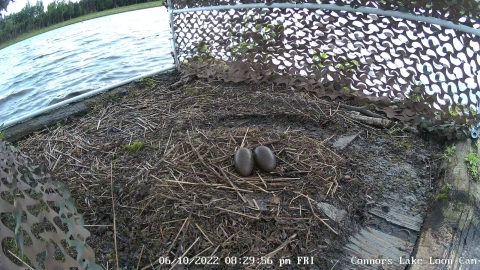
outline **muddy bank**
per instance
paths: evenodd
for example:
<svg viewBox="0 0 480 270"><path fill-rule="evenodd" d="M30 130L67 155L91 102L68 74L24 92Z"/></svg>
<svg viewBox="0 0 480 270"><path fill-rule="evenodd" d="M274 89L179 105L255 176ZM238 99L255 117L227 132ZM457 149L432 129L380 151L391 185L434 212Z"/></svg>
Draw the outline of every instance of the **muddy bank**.
<svg viewBox="0 0 480 270"><path fill-rule="evenodd" d="M189 265L186 269L255 269L279 269L281 261L286 264L282 269L345 269L353 265L346 258L351 237L367 226L396 237L414 245L418 235L418 222L422 222L428 207L428 199L436 183L435 177L443 149L442 143L427 135L417 136L394 127L385 131L357 122L349 112L327 104L307 93L297 92L278 86L216 83L209 84L201 80L195 80L175 90L167 88L178 79L175 74L154 76L150 78L155 85L137 82L124 86L124 94L106 94L83 103L87 110L80 115L68 117L59 124L17 141L20 150L48 166L54 175L68 184L91 233L90 244L95 250L99 263L110 266L118 261L121 269L167 269L167 264L181 257L198 258L209 257L220 265ZM253 149L256 145L267 145L278 158L277 168L271 173L265 173L257 169L248 177L240 177L233 168L233 154L242 144ZM386 214L401 210L411 212L412 222L398 225ZM313 264L304 265L297 260L301 257L313 258ZM7 130L7 139L14 140L20 137ZM113 202L109 194L113 191Z"/></svg>

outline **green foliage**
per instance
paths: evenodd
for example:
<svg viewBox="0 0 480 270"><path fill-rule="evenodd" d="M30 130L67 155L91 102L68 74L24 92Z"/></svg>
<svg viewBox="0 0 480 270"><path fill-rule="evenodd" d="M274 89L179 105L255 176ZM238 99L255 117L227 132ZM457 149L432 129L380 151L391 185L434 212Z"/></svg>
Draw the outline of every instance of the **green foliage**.
<svg viewBox="0 0 480 270"><path fill-rule="evenodd" d="M337 64L335 67L338 69L342 71L350 71L356 68L360 65L358 61L354 60L349 60L351 61L347 61L342 64Z"/></svg>
<svg viewBox="0 0 480 270"><path fill-rule="evenodd" d="M465 160L467 164L467 167L470 171L475 179L477 179L478 175L478 168L480 164L480 160L477 155L477 154L473 152L473 149L470 149L470 151Z"/></svg>
<svg viewBox="0 0 480 270"><path fill-rule="evenodd" d="M312 59L316 62L318 62L317 66L320 68L322 68L324 67L323 62L328 56L325 52L319 51L314 51L313 54Z"/></svg>
<svg viewBox="0 0 480 270"><path fill-rule="evenodd" d="M135 140L133 144L129 144L125 146L125 149L130 151L134 151L136 152L140 150L140 149L143 145L143 143L138 140Z"/></svg>
<svg viewBox="0 0 480 270"><path fill-rule="evenodd" d="M451 163L451 157L455 151L456 150L456 146L454 145L451 146L446 148L444 155L443 153L443 158L447 159L449 163L450 161Z"/></svg>
<svg viewBox="0 0 480 270"><path fill-rule="evenodd" d="M273 46L278 37L278 33L282 32L284 29L283 23L279 21L268 23L266 26L256 22L256 19L260 18L265 11L264 9L261 10L255 9L255 11L248 9L243 23L237 23L241 26L237 31L236 24L233 24L230 33L231 37L231 43L235 45L231 49L233 60L241 60L240 58L246 54L246 58L252 60L254 55L247 53L251 50L260 45L250 37L246 38L243 34L250 32L256 33L260 33L263 37L261 41L262 45Z"/></svg>
<svg viewBox="0 0 480 270"><path fill-rule="evenodd" d="M155 82L152 78L148 77L144 77L140 80L142 84L151 88L155 87Z"/></svg>
<svg viewBox="0 0 480 270"><path fill-rule="evenodd" d="M5 130L2 130L0 133L0 140L3 140L5 136ZM0 125L0 129L3 128L4 124L3 123Z"/></svg>
<svg viewBox="0 0 480 270"><path fill-rule="evenodd" d="M449 196L449 193L451 189L451 184L446 184L442 189L438 197L439 202L440 201L443 201L448 200Z"/></svg>

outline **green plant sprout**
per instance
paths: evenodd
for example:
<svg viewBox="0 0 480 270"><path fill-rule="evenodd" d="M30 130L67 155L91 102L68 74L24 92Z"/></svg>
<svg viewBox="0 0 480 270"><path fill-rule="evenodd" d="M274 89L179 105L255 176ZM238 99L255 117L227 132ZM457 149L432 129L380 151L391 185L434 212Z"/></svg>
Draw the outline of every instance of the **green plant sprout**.
<svg viewBox="0 0 480 270"><path fill-rule="evenodd" d="M439 202L440 201L444 201L447 200L449 195L449 191L451 190L451 184L448 184L447 182L446 186L443 187L438 197Z"/></svg>
<svg viewBox="0 0 480 270"><path fill-rule="evenodd" d="M478 175L478 169L480 162L480 160L476 154L476 153L473 152L473 149L470 149L470 151L465 160L467 164L467 168L469 169L475 179L477 179Z"/></svg>
<svg viewBox="0 0 480 270"><path fill-rule="evenodd" d="M444 155L443 153L443 158L444 158L448 160L448 162L451 162L451 158L456 149L456 146L454 145L451 146L446 148Z"/></svg>
<svg viewBox="0 0 480 270"><path fill-rule="evenodd" d="M130 151L134 151L137 152L143 145L143 143L138 140L135 140L133 144L129 144L125 146L125 149Z"/></svg>

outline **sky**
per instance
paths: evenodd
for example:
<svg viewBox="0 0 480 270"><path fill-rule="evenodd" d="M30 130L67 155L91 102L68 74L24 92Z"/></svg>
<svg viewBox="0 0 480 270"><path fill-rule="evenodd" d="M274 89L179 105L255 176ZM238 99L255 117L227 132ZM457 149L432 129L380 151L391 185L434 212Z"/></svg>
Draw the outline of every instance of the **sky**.
<svg viewBox="0 0 480 270"><path fill-rule="evenodd" d="M3 11L2 13L5 17L5 15L10 15L10 14L19 12L23 8L24 8L28 0L13 0L16 2L10 2L7 8L8 12ZM49 3L54 2L54 0L43 0L43 3L45 10L47 7ZM33 5L35 5L37 0L30 0L30 4ZM78 2L74 0L73 0L72 2Z"/></svg>

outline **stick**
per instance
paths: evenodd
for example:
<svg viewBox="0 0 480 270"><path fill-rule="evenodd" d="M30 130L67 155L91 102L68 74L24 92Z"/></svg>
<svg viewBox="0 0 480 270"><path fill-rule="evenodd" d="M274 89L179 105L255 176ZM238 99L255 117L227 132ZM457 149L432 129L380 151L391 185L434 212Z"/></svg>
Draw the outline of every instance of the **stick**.
<svg viewBox="0 0 480 270"><path fill-rule="evenodd" d="M168 146L170 142L171 137L173 130L173 128L172 128L170 133L169 138L166 145L163 155L164 157L165 155L165 154L168 148Z"/></svg>
<svg viewBox="0 0 480 270"><path fill-rule="evenodd" d="M220 184L215 184L199 183L188 182L172 180L164 179L160 179L154 176L155 175L150 175L154 178L160 181L173 182L173 183L184 184L195 185L199 185L216 186L214 187L223 186Z"/></svg>
<svg viewBox="0 0 480 270"><path fill-rule="evenodd" d="M197 243L200 238L198 237L194 242L181 256L182 257L184 257L193 246ZM176 263L171 266L170 270L174 269L176 265L177 266L179 262L177 259Z"/></svg>
<svg viewBox="0 0 480 270"><path fill-rule="evenodd" d="M235 214L243 216L254 219L258 220L260 218L258 217L257 217L246 214L234 211L219 207L214 207L216 208L220 210L221 210Z"/></svg>
<svg viewBox="0 0 480 270"><path fill-rule="evenodd" d="M209 243L213 245L213 243L207 236L203 231L199 225L195 223L195 225L206 239Z"/></svg>
<svg viewBox="0 0 480 270"><path fill-rule="evenodd" d="M359 115L351 114L347 116L351 118L366 124L371 125L376 127L385 128L386 128L390 127L393 123L394 122L387 119L372 117L365 116Z"/></svg>
<svg viewBox="0 0 480 270"><path fill-rule="evenodd" d="M139 215L140 216L146 208L155 197L153 195L152 197L145 205L141 211Z"/></svg>
<svg viewBox="0 0 480 270"><path fill-rule="evenodd" d="M240 148L242 148L244 146L245 140L249 130L249 127L247 127L247 129L242 141Z"/></svg>
<svg viewBox="0 0 480 270"><path fill-rule="evenodd" d="M118 251L116 237L117 233L116 232L116 221L115 206L114 202L113 185L113 163L111 162L110 174L111 190L112 209L113 215L114 239L115 252L117 269L118 270L120 269L119 266Z"/></svg>
<svg viewBox="0 0 480 270"><path fill-rule="evenodd" d="M238 195L242 200L245 203L248 201L242 196L237 187L233 184L229 178L225 173L222 168L217 166L217 167L223 175L227 180L230 185L235 189Z"/></svg>
<svg viewBox="0 0 480 270"><path fill-rule="evenodd" d="M274 250L266 255L264 256L267 257L272 257L281 250L292 241L293 241L294 238L296 238L297 234L294 234L291 236L279 246Z"/></svg>
<svg viewBox="0 0 480 270"><path fill-rule="evenodd" d="M266 183L263 178L262 178L258 172L257 173L258 177L260 178L266 189L267 188L268 188Z"/></svg>
<svg viewBox="0 0 480 270"><path fill-rule="evenodd" d="M189 219L188 216L183 223L181 227L173 241L165 254L167 256L170 252L171 248L173 247L181 232L182 232L185 225Z"/></svg>
<svg viewBox="0 0 480 270"><path fill-rule="evenodd" d="M139 257L139 261L138 259L136 270L140 269L139 268L140 262L143 254L144 246L143 244L142 247Z"/></svg>
<svg viewBox="0 0 480 270"><path fill-rule="evenodd" d="M368 116L376 118L380 118L385 119L387 118L383 116L372 112L363 108L361 108L353 106L341 104L340 103L330 102L320 99L317 96L316 100L321 103L333 106L338 106L338 107L352 111L356 111Z"/></svg>
<svg viewBox="0 0 480 270"><path fill-rule="evenodd" d="M310 200L314 200L312 199L307 196L306 195L307 201L308 201L311 208L311 210L314 216L319 220L334 233L338 235L338 233L332 228L322 219L315 213L310 201Z"/></svg>

